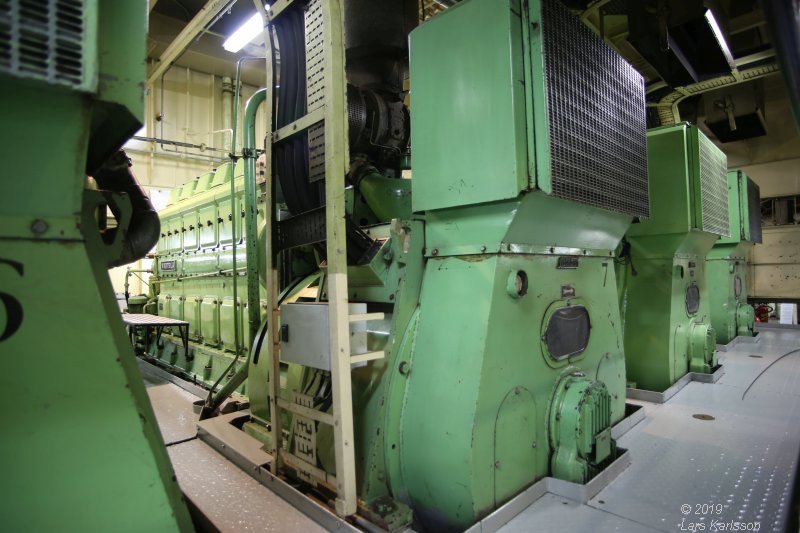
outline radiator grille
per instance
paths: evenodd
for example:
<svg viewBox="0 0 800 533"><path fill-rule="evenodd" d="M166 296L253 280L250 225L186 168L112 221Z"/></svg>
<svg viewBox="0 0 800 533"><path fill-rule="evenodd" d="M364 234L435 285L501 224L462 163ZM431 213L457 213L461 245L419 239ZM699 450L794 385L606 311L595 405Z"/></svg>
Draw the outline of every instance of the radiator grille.
<svg viewBox="0 0 800 533"><path fill-rule="evenodd" d="M84 0L0 0L0 71L13 76L40 80L49 83L87 90L91 89L91 81L85 71L85 58L87 11Z"/></svg>
<svg viewBox="0 0 800 533"><path fill-rule="evenodd" d="M544 68L547 112L549 128L552 194L559 197L642 218L649 218L649 196L647 170L645 102L643 78L631 66L566 9L559 0L542 0L542 21Z"/></svg>
<svg viewBox="0 0 800 533"><path fill-rule="evenodd" d="M719 235L730 236L728 205L727 166L727 156L720 150L704 135L698 132L700 157L700 183L702 210L702 230Z"/></svg>
<svg viewBox="0 0 800 533"><path fill-rule="evenodd" d="M762 243L762 234L760 204L760 189L751 178L745 177L746 181L747 199L748 211L749 219L743 223L749 224L749 233L751 242L758 243Z"/></svg>

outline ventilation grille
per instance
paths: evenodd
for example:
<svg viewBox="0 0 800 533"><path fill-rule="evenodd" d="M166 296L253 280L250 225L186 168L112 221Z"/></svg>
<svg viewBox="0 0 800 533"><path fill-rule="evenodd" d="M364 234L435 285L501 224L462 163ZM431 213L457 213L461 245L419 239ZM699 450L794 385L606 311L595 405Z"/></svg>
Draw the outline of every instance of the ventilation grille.
<svg viewBox="0 0 800 533"><path fill-rule="evenodd" d="M322 0L312 0L309 4L304 16L305 20L306 73L307 93L307 112L310 113L324 105L325 85L324 58L324 33L323 31ZM324 179L325 167L324 125L320 123L308 129L308 150L309 179L310 183Z"/></svg>
<svg viewBox="0 0 800 533"><path fill-rule="evenodd" d="M720 150L702 133L698 132L700 157L700 184L702 208L702 230L707 232L730 237L728 206L727 170L727 156Z"/></svg>
<svg viewBox="0 0 800 533"><path fill-rule="evenodd" d="M646 120L643 78L631 66L566 9L559 0L542 0L542 23L545 80L550 146L552 195L641 218L649 218L649 202L646 142Z"/></svg>
<svg viewBox="0 0 800 533"><path fill-rule="evenodd" d="M762 229L761 224L762 222L760 208L760 190L753 180L746 177L747 197L748 212L749 220L743 222L749 224L749 234L751 242L758 243L762 243Z"/></svg>
<svg viewBox="0 0 800 533"><path fill-rule="evenodd" d="M91 89L89 77L85 73L84 52L86 37L86 8L84 0L0 0L0 71L17 77L37 79L49 83L87 90Z"/></svg>

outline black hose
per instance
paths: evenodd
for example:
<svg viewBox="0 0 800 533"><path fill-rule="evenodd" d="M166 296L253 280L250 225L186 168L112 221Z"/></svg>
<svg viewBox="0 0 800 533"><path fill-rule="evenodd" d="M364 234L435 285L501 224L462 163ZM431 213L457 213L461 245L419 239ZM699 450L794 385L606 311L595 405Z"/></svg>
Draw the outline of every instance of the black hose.
<svg viewBox="0 0 800 533"><path fill-rule="evenodd" d="M106 161L92 176L97 183L99 188L108 191L126 194L130 202L132 209L131 219L127 228L112 228L104 230L103 235L104 242L108 243L113 242L117 232L121 230L125 232L122 250L120 256L109 261L109 267L113 267L127 264L142 258L153 248L157 242L160 234L160 220L148 197L139 184L131 170L131 161L123 150L119 150ZM118 221L122 219L122 212L119 206L112 201L108 206Z"/></svg>

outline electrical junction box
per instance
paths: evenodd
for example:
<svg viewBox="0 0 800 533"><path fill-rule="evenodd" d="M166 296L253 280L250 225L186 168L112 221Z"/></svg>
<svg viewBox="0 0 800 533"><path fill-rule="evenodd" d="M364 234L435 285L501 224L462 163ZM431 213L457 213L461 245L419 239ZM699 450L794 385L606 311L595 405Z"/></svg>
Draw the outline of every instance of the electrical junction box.
<svg viewBox="0 0 800 533"><path fill-rule="evenodd" d="M281 361L329 371L331 367L329 324L329 310L327 301L317 303L289 303L281 305L281 325L279 334L281 345ZM351 354L367 353L367 323L363 321L350 323L350 338ZM363 303L349 303L350 314L363 314L367 312L367 305Z"/></svg>

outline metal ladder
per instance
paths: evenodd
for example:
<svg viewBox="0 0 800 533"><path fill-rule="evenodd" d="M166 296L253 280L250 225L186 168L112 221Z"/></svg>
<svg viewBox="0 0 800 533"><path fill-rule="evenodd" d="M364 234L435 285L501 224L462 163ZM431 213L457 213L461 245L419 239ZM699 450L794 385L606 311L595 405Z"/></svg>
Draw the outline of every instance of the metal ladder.
<svg viewBox="0 0 800 533"><path fill-rule="evenodd" d="M349 314L348 291L344 177L348 167L348 134L343 15L342 0L312 0L309 9L321 8L323 37L322 50L322 67L324 74L322 105L311 110L303 117L273 132L268 140L267 181L273 186L271 161L272 145L304 131L324 127L325 212L327 247L327 284L332 392L332 413L323 412L299 403L286 401L280 397L280 339L279 334L280 310L276 303L278 299L278 273L273 254L273 234L276 218L272 194L267 202L266 219L269 226L267 233L267 297L270 309L269 320L268 366L269 370L268 395L273 460L271 466L272 473L276 475L282 463L291 463L294 456L282 449L281 409L298 416L332 426L334 431L336 475L335 480L321 472L317 473L336 487L336 513L340 516L353 515L357 509L351 371L352 364L383 358L383 351L352 355L350 344L350 323L383 319L383 313ZM268 25L280 17L297 0L277 0L267 14ZM268 124L272 124L274 80L272 67L268 65L267 71L268 103ZM274 57L271 40L266 37L267 57Z"/></svg>

